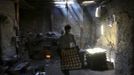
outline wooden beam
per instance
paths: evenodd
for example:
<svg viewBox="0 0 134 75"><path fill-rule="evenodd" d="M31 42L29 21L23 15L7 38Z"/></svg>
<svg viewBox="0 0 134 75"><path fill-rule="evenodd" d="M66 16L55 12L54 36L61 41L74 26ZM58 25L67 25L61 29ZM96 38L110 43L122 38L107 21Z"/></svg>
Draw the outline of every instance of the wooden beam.
<svg viewBox="0 0 134 75"><path fill-rule="evenodd" d="M19 14L19 8L20 10L19 5L19 0L15 0L14 4L15 8L15 19L17 24L15 24L16 34L18 37L19 33L19 17L20 19Z"/></svg>
<svg viewBox="0 0 134 75"><path fill-rule="evenodd" d="M19 0L16 0L15 4L16 16L16 20L19 26L19 9L20 5L19 4Z"/></svg>

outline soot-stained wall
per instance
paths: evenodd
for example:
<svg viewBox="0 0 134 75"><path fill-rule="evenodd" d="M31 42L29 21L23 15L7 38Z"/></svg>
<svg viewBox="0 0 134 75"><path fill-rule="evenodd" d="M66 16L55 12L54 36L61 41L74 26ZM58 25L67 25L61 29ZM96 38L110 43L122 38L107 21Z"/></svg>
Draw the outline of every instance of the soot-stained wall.
<svg viewBox="0 0 134 75"><path fill-rule="evenodd" d="M0 38L1 42L1 48L2 56L5 61L6 58L10 58L13 57L16 53L15 44L15 40L12 39L16 36L15 33L15 28L14 30L15 22L15 13L14 2L13 2L9 0L0 0L0 27L1 25L0 29L1 33L0 31L1 35L0 33L1 37L1 40Z"/></svg>
<svg viewBox="0 0 134 75"><path fill-rule="evenodd" d="M133 54L134 46L133 48L134 42L133 44L134 40L133 42L134 37L132 36L134 36L133 31L134 18L133 13L134 15L134 9L133 5L134 1L132 0L112 0L108 5L108 11L111 12L111 16L113 14L115 14L117 23L117 45L116 52L115 56L116 54L115 65L115 74L118 75L132 75L134 74L133 67L134 66L133 61L132 63L134 57Z"/></svg>

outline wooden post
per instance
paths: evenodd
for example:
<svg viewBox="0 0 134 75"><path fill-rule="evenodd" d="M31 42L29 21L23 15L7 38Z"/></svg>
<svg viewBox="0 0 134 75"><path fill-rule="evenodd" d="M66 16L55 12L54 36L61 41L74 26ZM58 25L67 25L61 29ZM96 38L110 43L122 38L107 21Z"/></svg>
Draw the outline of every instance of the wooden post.
<svg viewBox="0 0 134 75"><path fill-rule="evenodd" d="M16 53L18 57L19 53L19 44L18 46L19 42L18 40L19 40L18 36L20 36L19 29L19 17L20 19L19 14L19 0L15 0L14 7L15 5L15 21L16 19L15 24L14 28L15 26L16 35Z"/></svg>
<svg viewBox="0 0 134 75"><path fill-rule="evenodd" d="M15 3L15 15L17 23L19 24L19 0L16 0Z"/></svg>
<svg viewBox="0 0 134 75"><path fill-rule="evenodd" d="M1 18L0 21L0 62L2 62L2 46L1 48L2 44L2 38L1 34L2 36L1 31Z"/></svg>
<svg viewBox="0 0 134 75"><path fill-rule="evenodd" d="M18 24L15 24L16 34L17 35L19 35L19 17L20 19L19 14L19 0L15 0L15 15L16 23Z"/></svg>

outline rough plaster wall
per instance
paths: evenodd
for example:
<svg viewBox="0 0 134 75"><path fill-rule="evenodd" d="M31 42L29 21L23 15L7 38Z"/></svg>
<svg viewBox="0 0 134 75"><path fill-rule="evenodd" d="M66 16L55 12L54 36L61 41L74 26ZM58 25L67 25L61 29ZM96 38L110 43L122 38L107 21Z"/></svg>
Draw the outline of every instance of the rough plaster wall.
<svg viewBox="0 0 134 75"><path fill-rule="evenodd" d="M84 48L88 45L90 45L91 41L91 36L90 36L92 32L91 31L90 26L92 25L89 21L88 23L86 19L86 22L83 22L85 23L80 26L79 23L82 23L80 22L77 23L79 24L75 24L75 22L69 23L69 24L71 25L72 29L71 28L71 32L75 37L75 41L76 39L77 44L80 48ZM64 26L67 24L68 24L67 22L66 24L65 21L65 17L61 16L59 18L59 15L57 20L56 18L57 18L56 16L54 20L53 21L53 27L52 25L53 31L55 31L61 33L61 31L64 31Z"/></svg>
<svg viewBox="0 0 134 75"><path fill-rule="evenodd" d="M50 21L49 17L50 17L48 13L44 12L43 12L43 8L42 11L29 9L30 10L24 10L20 9L20 28L22 33L31 32L38 33L42 32L40 33L47 33L45 32L50 31L50 25L51 25L49 21ZM44 10L47 11L45 8Z"/></svg>
<svg viewBox="0 0 134 75"><path fill-rule="evenodd" d="M117 74L124 75L130 75L131 65L132 67L131 61L132 63L131 59L132 61L131 56L132 58L132 52L133 48L131 40L132 40L132 36L133 34L131 32L131 27L132 23L131 25L132 22L129 18L127 14L123 12L119 14L118 15L118 39L117 46L116 61L116 70Z"/></svg>
<svg viewBox="0 0 134 75"><path fill-rule="evenodd" d="M74 14L72 17L68 16L69 18L69 20L66 19L68 18L61 14L53 14L52 17L52 30L60 33L63 31L64 31L64 27L66 24L70 24L72 28L71 31L71 32L75 37L76 42L79 47L82 48L86 48L87 46L91 46L94 41L93 39L96 38L93 36L95 36L94 32L95 26L96 25L92 23L92 18L90 14L90 16L85 14L85 11L82 15L82 13L78 15L80 16L83 16L83 21L74 19Z"/></svg>
<svg viewBox="0 0 134 75"><path fill-rule="evenodd" d="M133 65L132 60L132 52L134 48L133 49L132 37L134 36L132 32L132 28L134 20L133 13L134 15L133 4L134 2L131 0L113 0L109 5L109 9L110 9L109 11L113 12L115 14L117 23L117 45L116 54L115 67L115 71L116 75L133 75L133 71L132 69Z"/></svg>
<svg viewBox="0 0 134 75"><path fill-rule="evenodd" d="M0 13L3 14L4 14L11 17L11 18L15 19L15 12L14 3L12 1L8 0L0 0Z"/></svg>
<svg viewBox="0 0 134 75"><path fill-rule="evenodd" d="M115 74L118 75L132 75L134 74L133 70L133 66L134 64L132 63L134 55L133 57L133 48L134 50L133 44L134 46L133 42L133 38L134 36L132 32L133 28L134 18L133 13L134 15L134 9L133 4L134 2L131 0L112 0L111 2L106 4L107 9L108 11L107 13L112 16L113 14L115 15L115 19L117 24L117 41L115 49L115 56L116 54L115 61ZM106 17L108 17L107 15Z"/></svg>
<svg viewBox="0 0 134 75"><path fill-rule="evenodd" d="M103 24L104 30L104 34L100 36L100 37L97 41L96 46L100 46L104 48L108 48L112 46L114 46L115 47L117 39L116 34L117 36L116 32L117 34L116 29L117 31L116 26L117 25L116 22L113 22L112 26L110 27L108 24L104 25Z"/></svg>
<svg viewBox="0 0 134 75"><path fill-rule="evenodd" d="M2 49L3 57L2 55L3 59L8 58L9 58L15 54L15 45L13 44L12 37L15 37L15 30L13 28L15 24L14 25L15 17L15 11L13 2L6 0L0 0L0 14L6 16L7 19L3 22L1 22L1 35Z"/></svg>

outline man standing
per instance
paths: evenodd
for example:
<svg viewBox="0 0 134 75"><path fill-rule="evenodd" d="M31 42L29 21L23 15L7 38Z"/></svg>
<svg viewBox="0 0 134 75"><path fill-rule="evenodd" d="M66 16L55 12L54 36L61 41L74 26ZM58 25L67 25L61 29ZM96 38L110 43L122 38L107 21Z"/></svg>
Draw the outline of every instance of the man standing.
<svg viewBox="0 0 134 75"><path fill-rule="evenodd" d="M77 48L76 47L76 43L73 35L70 33L71 27L70 25L66 25L64 28L65 30L65 34L62 35L59 40L58 43L60 51L61 61L61 69L64 74L65 75L69 75L69 70L73 70L80 69L82 65L80 61L80 60Z"/></svg>

